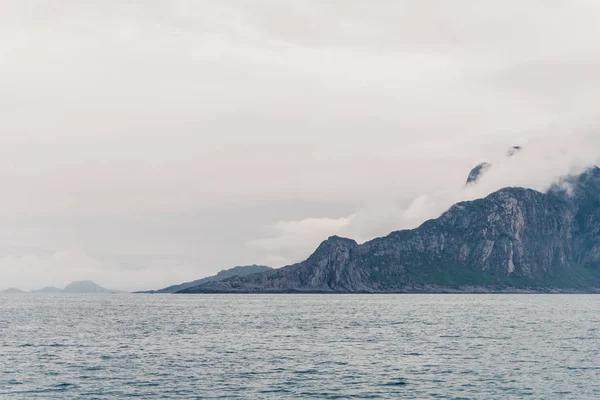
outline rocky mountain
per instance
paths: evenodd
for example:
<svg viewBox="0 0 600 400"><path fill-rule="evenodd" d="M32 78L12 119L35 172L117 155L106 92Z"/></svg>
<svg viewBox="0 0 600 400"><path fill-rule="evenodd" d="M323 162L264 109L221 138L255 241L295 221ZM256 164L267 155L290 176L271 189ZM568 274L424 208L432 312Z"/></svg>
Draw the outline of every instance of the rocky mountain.
<svg viewBox="0 0 600 400"><path fill-rule="evenodd" d="M139 292L142 293L175 293L191 287L197 286L205 283L219 281L235 276L239 276L241 277L261 272L265 272L273 269L270 267L258 265L250 265L248 266L239 266L226 270L221 270L218 274L193 281L167 287L163 289L153 291Z"/></svg>
<svg viewBox="0 0 600 400"><path fill-rule="evenodd" d="M580 175L567 178L546 193L522 188L506 188L491 194L485 198L456 204L438 218L426 222L416 229L398 231L360 245L352 240L334 236L324 241L308 259L300 263L274 270L243 277L238 276L185 289L181 293L276 293L299 292L340 293L446 292L561 291L600 292L600 169L595 167Z"/></svg>

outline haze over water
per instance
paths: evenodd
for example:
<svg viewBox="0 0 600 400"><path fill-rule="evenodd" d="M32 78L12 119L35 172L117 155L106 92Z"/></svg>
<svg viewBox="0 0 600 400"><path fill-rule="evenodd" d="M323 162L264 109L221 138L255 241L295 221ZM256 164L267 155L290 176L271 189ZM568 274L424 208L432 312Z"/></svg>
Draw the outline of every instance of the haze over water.
<svg viewBox="0 0 600 400"><path fill-rule="evenodd" d="M302 398L498 398L590 399L600 397L600 382L596 379L600 370L600 296L592 295L221 295L212 296L152 295L20 295L0 297L0 398L21 399L113 399L126 397L153 398L254 398L271 399Z"/></svg>

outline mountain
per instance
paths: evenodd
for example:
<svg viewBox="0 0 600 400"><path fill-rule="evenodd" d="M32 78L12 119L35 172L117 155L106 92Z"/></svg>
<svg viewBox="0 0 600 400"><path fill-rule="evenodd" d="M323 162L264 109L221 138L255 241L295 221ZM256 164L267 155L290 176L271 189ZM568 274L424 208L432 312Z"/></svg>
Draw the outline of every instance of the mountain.
<svg viewBox="0 0 600 400"><path fill-rule="evenodd" d="M193 281L171 286L159 290L153 291L139 292L142 293L174 293L209 282L220 281L235 276L245 276L253 274L272 270L272 268L270 267L258 265L250 265L248 266L239 266L226 270L221 270L218 274Z"/></svg>
<svg viewBox="0 0 600 400"><path fill-rule="evenodd" d="M57 293L76 294L83 294L90 293L88 294L99 293L119 293L119 291L104 288L97 284L92 281L86 280L82 281L76 281L69 284L63 289L61 289L51 286L42 288L38 290L32 291L32 293L45 294Z"/></svg>
<svg viewBox="0 0 600 400"><path fill-rule="evenodd" d="M47 287L45 287L41 289L32 291L32 293L61 293L62 291L61 289L51 286Z"/></svg>
<svg viewBox="0 0 600 400"><path fill-rule="evenodd" d="M1 291L0 294L8 294L12 295L17 294L22 294L26 293L26 292L17 288L8 288L8 289Z"/></svg>
<svg viewBox="0 0 600 400"><path fill-rule="evenodd" d="M80 294L87 293L112 293L117 292L112 290L104 288L93 282L88 280L83 281L79 281L73 282L67 285L62 291L62 293Z"/></svg>
<svg viewBox="0 0 600 400"><path fill-rule="evenodd" d="M383 237L359 244L352 240L334 236L324 241L308 259L300 263L274 270L243 277L238 276L185 289L180 293L266 293L305 292L338 293L450 292L559 291L600 292L600 169L595 167L578 176L568 177L545 193L523 188L505 188L491 194L485 198L456 204L438 218L426 222L416 229L397 231Z"/></svg>

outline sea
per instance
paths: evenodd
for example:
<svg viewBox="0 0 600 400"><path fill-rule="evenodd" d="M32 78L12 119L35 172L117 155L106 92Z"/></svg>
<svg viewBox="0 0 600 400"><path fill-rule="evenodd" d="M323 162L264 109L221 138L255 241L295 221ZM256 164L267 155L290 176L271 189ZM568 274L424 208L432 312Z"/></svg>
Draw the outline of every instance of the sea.
<svg viewBox="0 0 600 400"><path fill-rule="evenodd" d="M600 295L465 295L403 294L392 295L25 295L0 296L0 399L435 399L599 399L600 393Z"/></svg>

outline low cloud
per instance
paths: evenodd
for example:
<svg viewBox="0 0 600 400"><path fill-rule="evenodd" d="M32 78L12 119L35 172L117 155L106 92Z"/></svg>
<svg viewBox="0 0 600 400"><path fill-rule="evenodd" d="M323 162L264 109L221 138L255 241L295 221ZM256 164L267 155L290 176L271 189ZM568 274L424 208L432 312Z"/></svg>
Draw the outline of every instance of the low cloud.
<svg viewBox="0 0 600 400"><path fill-rule="evenodd" d="M455 179L448 179L448 184L437 187L430 187L431 191L425 194L410 194L410 185L404 187L404 196L412 201L395 203L384 202L367 206L345 218L334 219L322 218L309 218L297 221L280 221L270 227L272 237L249 241L248 245L267 254L264 259L278 262L277 266L300 261L308 256L321 241L332 235L346 236L362 242L387 234L395 230L415 228L427 219L435 218L457 202L480 198L504 187L513 186L525 187L545 192L562 177L583 172L589 167L600 163L600 125L590 123L586 125L565 125L548 127L544 130L533 133L514 144L524 148L509 158L506 149L499 149L485 158L492 166L473 186L464 184L469 171L465 169L460 186ZM393 188L389 197L401 196Z"/></svg>
<svg viewBox="0 0 600 400"><path fill-rule="evenodd" d="M271 232L271 236L265 238L252 240L247 243L250 248L268 253L263 260L264 264L281 266L288 263L292 260L297 259L300 254L305 254L308 249L315 247L319 239L341 231L352 223L353 216L349 216L351 217L334 219L330 218L310 218L294 221L280 221L266 228Z"/></svg>

